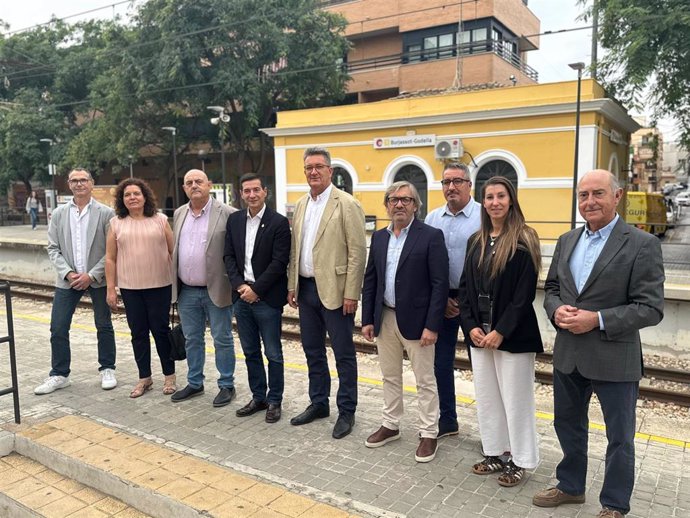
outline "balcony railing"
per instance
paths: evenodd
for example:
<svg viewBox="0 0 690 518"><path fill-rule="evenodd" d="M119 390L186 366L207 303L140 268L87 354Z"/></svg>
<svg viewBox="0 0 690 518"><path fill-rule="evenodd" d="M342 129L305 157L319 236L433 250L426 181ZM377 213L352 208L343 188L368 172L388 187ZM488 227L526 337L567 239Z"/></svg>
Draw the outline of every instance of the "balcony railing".
<svg viewBox="0 0 690 518"><path fill-rule="evenodd" d="M457 45L412 51L349 62L346 65L349 73L364 72L386 67L404 64L411 64L428 61L451 58L457 56L458 51L467 56L493 53L500 57L522 72L533 81L538 81L538 72L523 61L518 54L513 53L502 41L493 41L488 40L484 41L468 43L457 46Z"/></svg>

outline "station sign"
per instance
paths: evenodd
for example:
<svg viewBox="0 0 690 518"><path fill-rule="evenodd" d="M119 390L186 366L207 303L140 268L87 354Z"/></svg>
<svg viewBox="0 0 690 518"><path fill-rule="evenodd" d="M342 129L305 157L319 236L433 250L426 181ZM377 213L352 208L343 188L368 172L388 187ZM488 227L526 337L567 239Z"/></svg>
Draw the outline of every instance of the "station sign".
<svg viewBox="0 0 690 518"><path fill-rule="evenodd" d="M434 146L436 142L436 135L404 135L406 136L384 137L380 137L374 138L373 143L374 149L405 148L410 147L425 147Z"/></svg>

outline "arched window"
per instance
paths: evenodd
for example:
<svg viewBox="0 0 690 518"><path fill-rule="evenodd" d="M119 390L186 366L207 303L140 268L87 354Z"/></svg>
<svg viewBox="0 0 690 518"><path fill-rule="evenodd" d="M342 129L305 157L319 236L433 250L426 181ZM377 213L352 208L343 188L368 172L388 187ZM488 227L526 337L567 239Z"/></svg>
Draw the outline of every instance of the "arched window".
<svg viewBox="0 0 690 518"><path fill-rule="evenodd" d="M332 182L337 188L346 192L352 195L353 193L353 182L351 176L346 169L337 166L333 168Z"/></svg>
<svg viewBox="0 0 690 518"><path fill-rule="evenodd" d="M512 183L517 193L518 185L518 179L516 170L509 162L498 159L496 160L492 160L484 164L477 173L474 184L475 190L475 199L481 203L482 190L485 182L490 178L496 176L502 176L507 178Z"/></svg>
<svg viewBox="0 0 690 518"><path fill-rule="evenodd" d="M418 218L423 220L427 213L427 193L428 189L427 184L427 179L422 169L415 165L405 165L397 171L394 177L394 182L401 181L407 181L415 186L421 199L422 205L417 214Z"/></svg>

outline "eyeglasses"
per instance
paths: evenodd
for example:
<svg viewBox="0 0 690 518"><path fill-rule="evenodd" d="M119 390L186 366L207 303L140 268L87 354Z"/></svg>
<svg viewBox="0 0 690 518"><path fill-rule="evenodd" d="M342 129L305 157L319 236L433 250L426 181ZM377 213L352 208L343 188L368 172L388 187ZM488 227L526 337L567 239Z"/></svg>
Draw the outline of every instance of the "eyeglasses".
<svg viewBox="0 0 690 518"><path fill-rule="evenodd" d="M441 181L441 184L445 187L447 187L452 183L454 186L459 187L465 182L469 183L470 181L471 180L460 178L455 178L451 179L445 179Z"/></svg>
<svg viewBox="0 0 690 518"><path fill-rule="evenodd" d="M415 199L411 197L389 197L387 200L388 205L393 206L397 206L398 202L402 203L403 206L408 206L415 201Z"/></svg>
<svg viewBox="0 0 690 518"><path fill-rule="evenodd" d="M74 185L86 184L90 182L91 180L87 178L80 178L78 179L71 179L69 180L69 184Z"/></svg>
<svg viewBox="0 0 690 518"><path fill-rule="evenodd" d="M313 171L316 171L320 173L329 168L331 166L329 166L325 164L318 164L314 165L308 165L304 167L304 172L309 173Z"/></svg>

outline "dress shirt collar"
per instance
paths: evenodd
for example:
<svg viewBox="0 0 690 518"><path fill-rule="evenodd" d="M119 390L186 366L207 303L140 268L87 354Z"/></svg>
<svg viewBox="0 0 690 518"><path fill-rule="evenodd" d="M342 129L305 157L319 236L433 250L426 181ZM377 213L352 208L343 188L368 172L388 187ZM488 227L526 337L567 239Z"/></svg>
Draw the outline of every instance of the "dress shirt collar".
<svg viewBox="0 0 690 518"><path fill-rule="evenodd" d="M310 201L314 202L315 203L320 203L326 200L330 197L331 192L333 188L333 184L331 183L323 192L316 196L316 198L313 197L311 191L309 193L308 192Z"/></svg>
<svg viewBox="0 0 690 518"><path fill-rule="evenodd" d="M475 209L476 211L476 204L471 196L467 204L455 214L451 211L447 203L444 207L444 212L442 216L456 217L462 214L462 215L469 218L472 214Z"/></svg>
<svg viewBox="0 0 690 518"><path fill-rule="evenodd" d="M248 220L252 220L256 218L261 219L262 219L266 209L266 204L264 204L262 208L257 214L256 216L252 217L249 209L247 209L247 211L246 215Z"/></svg>
<svg viewBox="0 0 690 518"><path fill-rule="evenodd" d="M212 202L212 200L210 196L209 199L198 215L194 215L194 211L190 200L189 204L189 208L188 212L193 216L191 217L198 218L204 216L210 209Z"/></svg>
<svg viewBox="0 0 690 518"><path fill-rule="evenodd" d="M608 224L599 230L594 232L590 231L587 227L587 224L585 227L585 233L587 238L590 238L594 236L598 236L605 240L609 237L619 218L619 216L616 212L614 219Z"/></svg>
<svg viewBox="0 0 690 518"><path fill-rule="evenodd" d="M408 234L411 226L415 219L415 217L413 217L409 224L401 230L401 234ZM387 230L391 236L396 237L393 231L393 224L392 222L388 225Z"/></svg>
<svg viewBox="0 0 690 518"><path fill-rule="evenodd" d="M75 202L73 197L70 201L70 204L79 211L81 211L87 208L88 207L89 209L93 202L93 198L92 196L86 204L85 204L83 209L80 209L78 205Z"/></svg>

